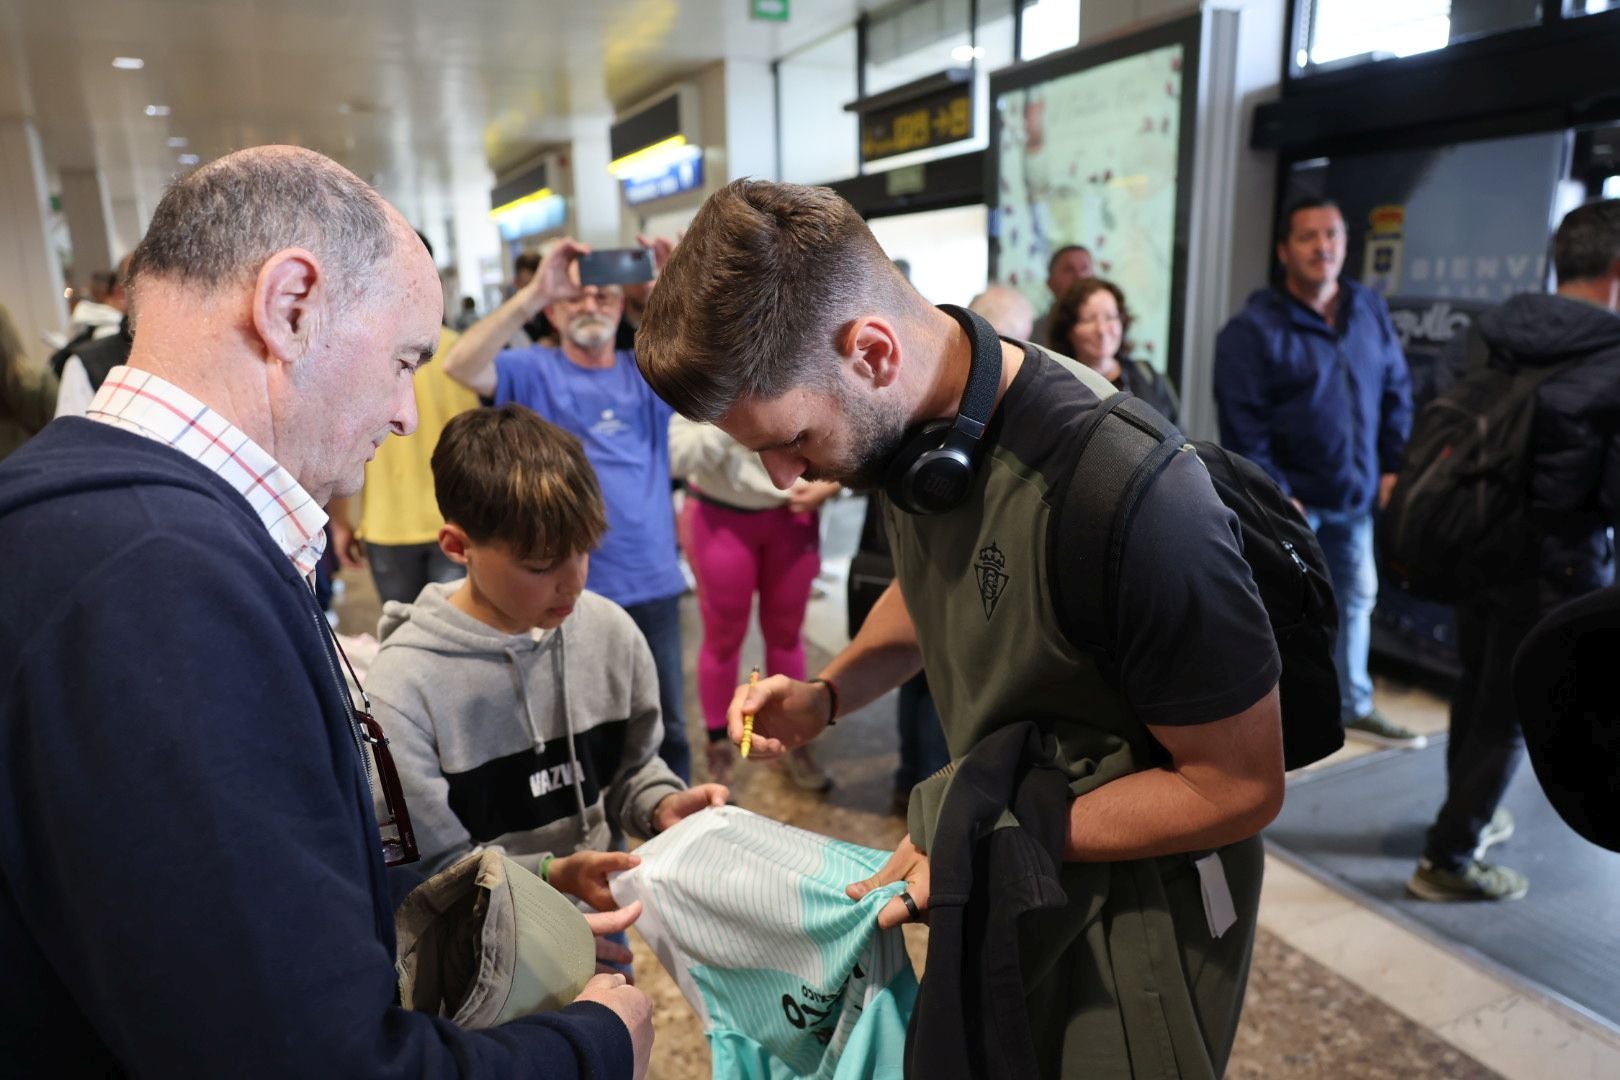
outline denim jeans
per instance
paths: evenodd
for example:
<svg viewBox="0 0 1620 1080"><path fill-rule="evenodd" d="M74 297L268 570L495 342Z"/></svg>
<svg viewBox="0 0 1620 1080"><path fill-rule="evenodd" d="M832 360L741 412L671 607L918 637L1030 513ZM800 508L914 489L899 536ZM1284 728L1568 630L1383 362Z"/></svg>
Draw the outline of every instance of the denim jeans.
<svg viewBox="0 0 1620 1080"><path fill-rule="evenodd" d="M681 599L678 595L628 606L624 609L640 629L650 648L655 663L664 731L659 755L684 782L691 783L691 755L684 717L684 684L682 668L683 658L679 604Z"/></svg>
<svg viewBox="0 0 1620 1080"><path fill-rule="evenodd" d="M403 545L366 544L366 554L376 588L382 602L396 601L404 603L414 602L424 586L429 583L441 583L459 580L465 576L465 568L452 561L445 555L436 540L428 543Z"/></svg>
<svg viewBox="0 0 1620 1080"><path fill-rule="evenodd" d="M925 673L920 673L900 686L897 714L900 762L895 779L896 790L906 791L950 762L950 753L943 733L941 720L929 691Z"/></svg>
<svg viewBox="0 0 1620 1080"><path fill-rule="evenodd" d="M1326 558L1339 611L1339 621L1335 660L1340 685L1342 718L1347 722L1370 713L1373 707L1373 688L1368 669L1371 629L1371 616L1377 597L1378 584L1373 545L1373 519L1370 512L1342 512L1307 509L1307 519L1316 536Z"/></svg>

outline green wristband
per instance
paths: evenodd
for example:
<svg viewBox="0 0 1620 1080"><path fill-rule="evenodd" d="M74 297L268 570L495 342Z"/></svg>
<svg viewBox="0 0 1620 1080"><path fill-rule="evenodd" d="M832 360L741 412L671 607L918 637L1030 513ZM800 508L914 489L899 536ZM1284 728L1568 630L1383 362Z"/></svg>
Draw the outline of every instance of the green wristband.
<svg viewBox="0 0 1620 1080"><path fill-rule="evenodd" d="M549 884L549 879L548 874L549 870L549 866L554 857L548 854L542 861L539 872L541 879Z"/></svg>

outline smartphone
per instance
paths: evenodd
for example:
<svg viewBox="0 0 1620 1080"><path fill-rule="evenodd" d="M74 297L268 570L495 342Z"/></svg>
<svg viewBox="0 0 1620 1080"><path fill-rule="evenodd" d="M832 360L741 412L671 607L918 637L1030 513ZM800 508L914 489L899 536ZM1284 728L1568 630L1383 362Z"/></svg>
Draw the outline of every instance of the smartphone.
<svg viewBox="0 0 1620 1080"><path fill-rule="evenodd" d="M651 253L647 248L635 248L596 250L577 258L581 285L627 285L651 282L655 278Z"/></svg>

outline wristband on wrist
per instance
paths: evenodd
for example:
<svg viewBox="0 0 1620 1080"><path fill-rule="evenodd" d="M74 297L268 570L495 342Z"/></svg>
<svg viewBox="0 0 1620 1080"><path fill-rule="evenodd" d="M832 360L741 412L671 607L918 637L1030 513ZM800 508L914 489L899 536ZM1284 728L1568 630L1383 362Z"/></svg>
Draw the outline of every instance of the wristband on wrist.
<svg viewBox="0 0 1620 1080"><path fill-rule="evenodd" d="M549 866L553 860L553 856L547 855L542 861L540 868L540 875L541 879L549 884Z"/></svg>
<svg viewBox="0 0 1620 1080"><path fill-rule="evenodd" d="M829 701L829 711L826 727L835 726L839 708L839 692L836 684L831 680L824 677L819 677L809 680L810 685L821 685L827 690Z"/></svg>

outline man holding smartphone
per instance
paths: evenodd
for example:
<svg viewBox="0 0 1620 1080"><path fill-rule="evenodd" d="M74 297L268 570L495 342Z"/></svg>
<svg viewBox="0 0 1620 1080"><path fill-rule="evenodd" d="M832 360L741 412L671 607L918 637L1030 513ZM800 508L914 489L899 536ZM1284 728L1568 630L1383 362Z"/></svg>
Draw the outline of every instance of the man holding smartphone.
<svg viewBox="0 0 1620 1080"><path fill-rule="evenodd" d="M520 403L579 437L599 479L609 526L590 562L587 587L619 604L630 614L649 643L657 668L664 733L659 755L685 782L691 780L691 755L685 727L679 600L686 584L678 566L670 478L668 429L673 410L656 396L640 374L631 351L614 348L627 288L645 290L654 274L650 251L592 251L573 239L563 239L542 259L535 276L494 313L470 327L443 359L446 373L494 404ZM558 330L560 346L504 347L518 329L543 312Z"/></svg>

